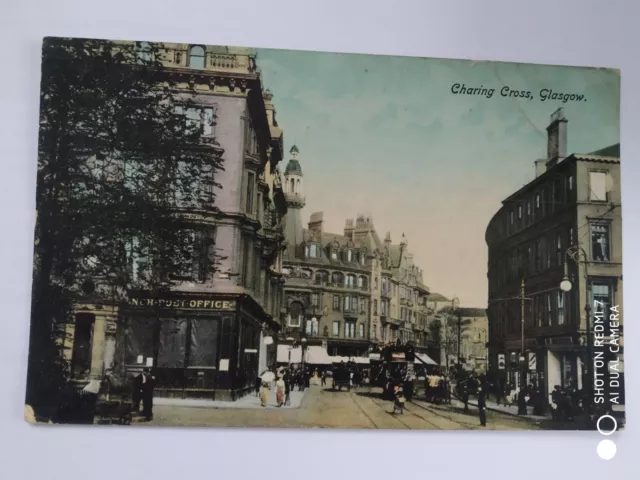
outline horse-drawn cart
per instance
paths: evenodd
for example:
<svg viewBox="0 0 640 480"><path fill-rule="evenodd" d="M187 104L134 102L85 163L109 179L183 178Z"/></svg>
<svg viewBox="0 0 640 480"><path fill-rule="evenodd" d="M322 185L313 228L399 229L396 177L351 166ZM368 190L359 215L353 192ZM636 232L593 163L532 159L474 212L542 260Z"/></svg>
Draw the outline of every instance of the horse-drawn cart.
<svg viewBox="0 0 640 480"><path fill-rule="evenodd" d="M351 374L348 369L343 367L338 367L333 373L333 389L340 391L344 386L348 392L351 388Z"/></svg>

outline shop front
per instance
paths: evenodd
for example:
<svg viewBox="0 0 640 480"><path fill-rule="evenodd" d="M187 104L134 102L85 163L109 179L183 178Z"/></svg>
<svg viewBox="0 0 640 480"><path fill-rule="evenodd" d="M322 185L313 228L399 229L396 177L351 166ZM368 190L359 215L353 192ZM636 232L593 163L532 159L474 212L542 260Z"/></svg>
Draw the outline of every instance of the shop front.
<svg viewBox="0 0 640 480"><path fill-rule="evenodd" d="M127 308L122 310L122 325L120 353L126 376L131 377L144 368L152 368L156 381L156 395L183 398L192 397L235 400L250 390L258 374L261 350L268 347L261 342L263 329L272 327L270 318L249 295L227 295L177 294L160 298L147 296L131 296Z"/></svg>

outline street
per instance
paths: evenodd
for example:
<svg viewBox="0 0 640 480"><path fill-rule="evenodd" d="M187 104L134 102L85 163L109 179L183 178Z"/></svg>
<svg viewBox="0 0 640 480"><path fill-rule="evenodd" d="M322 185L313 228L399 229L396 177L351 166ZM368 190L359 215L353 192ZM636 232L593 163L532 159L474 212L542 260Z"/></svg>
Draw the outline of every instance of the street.
<svg viewBox="0 0 640 480"><path fill-rule="evenodd" d="M456 430L519 430L540 428L534 421L492 411L487 412L487 427L480 427L476 407L471 407L470 413L466 414L460 408L442 405L434 405L415 399L407 404L404 414L392 414L393 404L380 398L381 388L362 388L348 392L344 391L338 392L317 386L307 389L299 409L281 409L275 407L247 409L157 405L154 409L154 417L152 421L137 424L143 426L201 426L226 428L231 427L310 428L369 429Z"/></svg>

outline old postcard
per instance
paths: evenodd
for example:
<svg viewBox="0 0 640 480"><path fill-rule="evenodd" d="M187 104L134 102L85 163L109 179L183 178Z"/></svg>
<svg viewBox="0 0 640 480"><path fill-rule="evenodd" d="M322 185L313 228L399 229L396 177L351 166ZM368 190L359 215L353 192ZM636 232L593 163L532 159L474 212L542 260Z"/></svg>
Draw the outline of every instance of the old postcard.
<svg viewBox="0 0 640 480"><path fill-rule="evenodd" d="M614 70L490 62L222 47L192 44L47 38L43 42L33 292L25 417L33 423L72 423L177 426L460 430L475 429L576 429L609 431L622 427L625 419L620 178L620 74Z"/></svg>

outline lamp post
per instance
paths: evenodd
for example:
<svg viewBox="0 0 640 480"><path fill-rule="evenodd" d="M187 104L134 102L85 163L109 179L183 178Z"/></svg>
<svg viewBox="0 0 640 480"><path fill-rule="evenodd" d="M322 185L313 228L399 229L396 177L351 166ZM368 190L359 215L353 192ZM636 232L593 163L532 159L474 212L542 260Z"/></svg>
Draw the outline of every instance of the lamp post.
<svg viewBox="0 0 640 480"><path fill-rule="evenodd" d="M304 365L305 367L305 351L307 339L303 337L301 340L301 371L303 375L304 386L306 389L307 385L307 376L305 372Z"/></svg>
<svg viewBox="0 0 640 480"><path fill-rule="evenodd" d="M588 270L588 256L582 247L578 245L567 248L565 254L564 271L564 275L559 288L564 292L569 292L572 288L572 283L568 275L568 266L566 258L569 258L579 266L580 262L580 256L582 256L584 265L584 276L586 293L585 306L584 306L586 321L586 333L587 353L586 357L587 383L587 392L588 398L592 400L592 395L594 383L593 372L593 341L591 333L591 313L590 294L591 290L589 281Z"/></svg>
<svg viewBox="0 0 640 480"><path fill-rule="evenodd" d="M294 347L295 341L293 337L288 337L285 339L289 342L291 342L289 346L288 353L288 365L290 371L291 369L291 354Z"/></svg>
<svg viewBox="0 0 640 480"><path fill-rule="evenodd" d="M459 305L459 300L457 296L454 296L452 300L452 314L455 318L456 312L458 316L457 329L457 361L458 369L461 369L460 349L461 332L460 329L461 325L460 324L460 316L458 307ZM447 361L448 359L448 347L447 349ZM449 335L449 332L445 332L446 335Z"/></svg>
<svg viewBox="0 0 640 480"><path fill-rule="evenodd" d="M519 359L520 363L520 392L518 395L518 415L527 415L526 401L524 392L526 388L526 362L524 337L525 325L525 282L523 277L521 284L521 346Z"/></svg>

